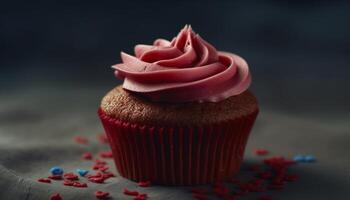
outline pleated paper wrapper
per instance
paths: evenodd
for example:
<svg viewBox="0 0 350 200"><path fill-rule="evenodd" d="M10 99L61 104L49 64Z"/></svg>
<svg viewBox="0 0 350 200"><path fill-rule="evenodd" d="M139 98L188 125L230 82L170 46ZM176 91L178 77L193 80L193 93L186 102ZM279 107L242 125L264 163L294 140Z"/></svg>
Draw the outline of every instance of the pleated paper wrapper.
<svg viewBox="0 0 350 200"><path fill-rule="evenodd" d="M216 124L210 124L202 126L194 126L174 127L154 125L154 126L130 123L109 117L99 108L98 112L108 138L110 146L112 150L115 164L120 175L134 181L151 181L152 183L166 185L194 185L212 183L219 181L229 180L239 171L248 137L257 115L258 110L246 116Z"/></svg>

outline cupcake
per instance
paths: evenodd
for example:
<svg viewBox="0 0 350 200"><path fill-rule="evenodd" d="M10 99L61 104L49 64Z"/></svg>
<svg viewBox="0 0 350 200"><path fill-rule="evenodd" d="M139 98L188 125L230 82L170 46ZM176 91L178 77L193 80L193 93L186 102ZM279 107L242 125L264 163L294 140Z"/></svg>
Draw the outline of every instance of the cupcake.
<svg viewBox="0 0 350 200"><path fill-rule="evenodd" d="M140 44L135 46L134 56L121 52L122 63L112 66L116 77L124 80L123 84L114 88L103 98L98 112L109 141L113 154L115 164L120 175L134 181L150 181L157 184L170 185L187 185L204 184L231 179L239 170L248 137L258 113L258 106L256 98L248 89L251 82L251 77L248 66L244 59L234 54L217 50L192 30L190 26L185 26L173 40L158 39L151 45Z"/></svg>

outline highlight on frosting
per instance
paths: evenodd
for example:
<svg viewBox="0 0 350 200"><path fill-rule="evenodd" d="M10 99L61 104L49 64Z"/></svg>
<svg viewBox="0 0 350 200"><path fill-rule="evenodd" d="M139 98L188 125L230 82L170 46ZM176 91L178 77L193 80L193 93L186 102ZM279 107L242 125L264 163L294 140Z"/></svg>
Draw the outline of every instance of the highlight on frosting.
<svg viewBox="0 0 350 200"><path fill-rule="evenodd" d="M244 59L234 54L226 52L218 51L210 44L193 31L191 27L186 25L175 38L170 41L163 39L158 39L154 41L153 45L137 44L134 49L135 56L121 52L122 63L111 66L115 69L115 75L119 78L124 79L123 88L128 91L142 95L154 101L167 102L188 102L192 101L201 102L217 102L232 96L238 95L246 90L249 86L251 82L251 77L248 66Z"/></svg>

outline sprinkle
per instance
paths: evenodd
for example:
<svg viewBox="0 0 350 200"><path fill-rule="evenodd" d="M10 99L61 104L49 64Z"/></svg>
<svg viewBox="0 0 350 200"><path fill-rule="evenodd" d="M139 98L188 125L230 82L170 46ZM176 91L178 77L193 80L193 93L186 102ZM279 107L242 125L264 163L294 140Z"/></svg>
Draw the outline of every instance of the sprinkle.
<svg viewBox="0 0 350 200"><path fill-rule="evenodd" d="M140 194L136 191L131 191L125 188L124 189L123 193L126 195L134 196L138 196Z"/></svg>
<svg viewBox="0 0 350 200"><path fill-rule="evenodd" d="M265 196L261 196L257 199L260 200L273 200L272 196L268 195L263 195Z"/></svg>
<svg viewBox="0 0 350 200"><path fill-rule="evenodd" d="M82 136L76 136L75 135L74 140L77 144L87 144L88 143L88 139L86 137Z"/></svg>
<svg viewBox="0 0 350 200"><path fill-rule="evenodd" d="M98 170L102 172L106 172L109 168L108 166L99 166Z"/></svg>
<svg viewBox="0 0 350 200"><path fill-rule="evenodd" d="M106 180L102 177L91 177L87 179L91 182L98 183L104 183L104 180Z"/></svg>
<svg viewBox="0 0 350 200"><path fill-rule="evenodd" d="M55 194L51 194L50 199L51 200L62 200L62 198L60 194L58 193L53 193Z"/></svg>
<svg viewBox="0 0 350 200"><path fill-rule="evenodd" d="M303 155L297 155L295 156L294 156L293 160L297 162L304 162L305 158Z"/></svg>
<svg viewBox="0 0 350 200"><path fill-rule="evenodd" d="M116 177L115 176L113 173L109 172L107 173L103 173L102 175L105 180L112 177Z"/></svg>
<svg viewBox="0 0 350 200"><path fill-rule="evenodd" d="M146 193L142 193L144 194L139 194L138 197L145 198L147 198L148 197Z"/></svg>
<svg viewBox="0 0 350 200"><path fill-rule="evenodd" d="M92 167L93 170L97 170L104 171L108 170L107 162L100 160L96 159L94 162L93 166Z"/></svg>
<svg viewBox="0 0 350 200"><path fill-rule="evenodd" d="M107 134L102 133L97 135L97 139L98 139L100 143L105 144L109 143L108 139L106 135Z"/></svg>
<svg viewBox="0 0 350 200"><path fill-rule="evenodd" d="M74 182L73 185L73 187L82 188L86 188L87 186L87 184L85 183L78 182Z"/></svg>
<svg viewBox="0 0 350 200"><path fill-rule="evenodd" d="M113 156L112 151L103 151L99 153L99 156L102 158L113 158Z"/></svg>
<svg viewBox="0 0 350 200"><path fill-rule="evenodd" d="M68 186L73 186L74 185L74 181L66 180L64 180L63 185Z"/></svg>
<svg viewBox="0 0 350 200"><path fill-rule="evenodd" d="M56 167L52 167L50 170L51 174L54 175L62 175L63 173L63 169L61 167L55 166Z"/></svg>
<svg viewBox="0 0 350 200"><path fill-rule="evenodd" d="M62 176L66 179L69 180L74 181L79 179L78 176L73 173L69 172L71 173L66 173Z"/></svg>
<svg viewBox="0 0 350 200"><path fill-rule="evenodd" d="M312 155L306 155L304 158L304 162L307 162L308 163L316 161L316 158Z"/></svg>
<svg viewBox="0 0 350 200"><path fill-rule="evenodd" d="M257 149L254 151L255 154L261 156L266 155L270 152L268 150L261 148Z"/></svg>
<svg viewBox="0 0 350 200"><path fill-rule="evenodd" d="M90 172L88 171L90 170L78 169L76 170L79 175L83 177Z"/></svg>
<svg viewBox="0 0 350 200"><path fill-rule="evenodd" d="M133 198L133 200L146 200L147 199L147 195L145 192L144 194L140 194Z"/></svg>
<svg viewBox="0 0 350 200"><path fill-rule="evenodd" d="M152 184L151 183L150 181L140 181L138 184L138 186L143 187L148 187Z"/></svg>
<svg viewBox="0 0 350 200"><path fill-rule="evenodd" d="M63 179L62 175L52 175L47 177L50 179L53 180L62 180Z"/></svg>
<svg viewBox="0 0 350 200"><path fill-rule="evenodd" d="M39 182L46 183L51 183L51 180L47 178L40 178L36 180Z"/></svg>
<svg viewBox="0 0 350 200"><path fill-rule="evenodd" d="M90 152L87 152L82 154L82 158L86 160L91 160L93 156L92 155Z"/></svg>
<svg viewBox="0 0 350 200"><path fill-rule="evenodd" d="M106 165L107 163L108 162L101 160L97 159L93 162L96 164L101 165Z"/></svg>
<svg viewBox="0 0 350 200"><path fill-rule="evenodd" d="M108 198L109 194L108 192L98 191L96 191L95 194L96 198L99 199L104 199Z"/></svg>

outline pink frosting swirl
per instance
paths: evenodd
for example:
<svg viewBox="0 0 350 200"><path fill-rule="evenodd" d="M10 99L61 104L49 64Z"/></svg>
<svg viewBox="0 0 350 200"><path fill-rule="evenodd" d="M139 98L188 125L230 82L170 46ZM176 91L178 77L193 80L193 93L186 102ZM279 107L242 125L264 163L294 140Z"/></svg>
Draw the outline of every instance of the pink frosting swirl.
<svg viewBox="0 0 350 200"><path fill-rule="evenodd" d="M158 39L154 41L153 45L148 45L140 44L135 46L135 56L121 52L122 63L111 66L115 69L115 75L119 78L124 78L123 88L128 91L143 95L153 101L170 102L187 102L191 101L204 102L217 102L232 96L237 95L245 91L249 86L251 82L251 77L248 66L244 59L232 53L218 51L210 44L204 40L192 30L190 26L185 26L180 32L171 42L164 39Z"/></svg>

